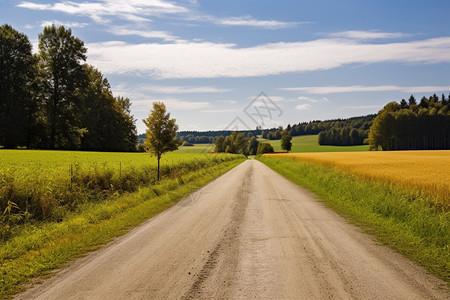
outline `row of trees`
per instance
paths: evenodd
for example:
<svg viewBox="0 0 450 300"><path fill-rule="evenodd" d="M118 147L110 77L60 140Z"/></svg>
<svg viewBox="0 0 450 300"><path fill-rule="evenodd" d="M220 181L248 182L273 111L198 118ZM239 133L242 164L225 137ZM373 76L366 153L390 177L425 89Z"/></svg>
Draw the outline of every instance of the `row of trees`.
<svg viewBox="0 0 450 300"><path fill-rule="evenodd" d="M7 24L0 27L0 145L6 148L25 147L29 148L72 149L110 151L134 151L137 140L135 122L130 111L131 104L129 98L114 97L107 79L95 68L85 63L87 50L81 40L73 36L71 30L53 25L45 27L39 37L39 52L33 55L31 43L26 35L17 31Z"/></svg>
<svg viewBox="0 0 450 300"><path fill-rule="evenodd" d="M291 136L308 135L314 135L319 134L319 144L324 145L361 145L368 136L369 130L375 115L367 115L369 116L356 117L345 119L340 119L324 121L315 121L299 123L292 126L289 124L285 130L282 127L265 130L262 131L262 137L271 140L277 140L281 139L284 131L288 131Z"/></svg>
<svg viewBox="0 0 450 300"><path fill-rule="evenodd" d="M380 148L383 150L410 150L441 149L450 149L450 94L447 99L443 93L441 99L435 94L429 98L423 97L418 105L415 98L411 96L408 101L402 99L400 103L394 102L388 103L378 114L374 120L370 131L368 140L370 149L377 150Z"/></svg>
<svg viewBox="0 0 450 300"><path fill-rule="evenodd" d="M261 143L257 140L255 136L250 137L250 138L245 135L244 132L233 132L226 137L222 136L217 137L215 144L215 152L223 152L235 154L243 154L246 156L250 155L254 155L266 153L273 153L274 151L272 146L268 143Z"/></svg>
<svg viewBox="0 0 450 300"><path fill-rule="evenodd" d="M368 137L369 130L363 130L349 127L345 127L341 128L333 128L330 130L320 132L318 136L318 143L321 145L332 145L341 146L360 145L364 144L365 139Z"/></svg>
<svg viewBox="0 0 450 300"><path fill-rule="evenodd" d="M251 155L257 155L267 153L273 153L274 151L273 147L268 143L261 143L257 140L255 136L248 137L242 132L232 132L228 137L220 136L216 139L215 146L215 152L222 152L238 154ZM291 142L292 138L288 131L286 129L282 135L281 144L281 148L289 152L293 146Z"/></svg>

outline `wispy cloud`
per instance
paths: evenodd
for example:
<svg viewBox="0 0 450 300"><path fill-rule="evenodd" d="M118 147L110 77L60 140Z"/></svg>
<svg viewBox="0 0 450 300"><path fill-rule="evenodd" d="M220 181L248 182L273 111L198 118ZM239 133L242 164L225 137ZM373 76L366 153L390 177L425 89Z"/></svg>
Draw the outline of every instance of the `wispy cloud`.
<svg viewBox="0 0 450 300"><path fill-rule="evenodd" d="M201 112L208 113L229 113L233 112L233 113L242 111L239 109L208 109L206 110L201 110Z"/></svg>
<svg viewBox="0 0 450 300"><path fill-rule="evenodd" d="M329 34L330 37L337 38L343 38L360 40L383 39L389 39L407 37L411 35L409 34L408 34L397 32L392 33L376 31L364 31L350 30L352 31L347 31L337 32Z"/></svg>
<svg viewBox="0 0 450 300"><path fill-rule="evenodd" d="M23 8L34 10L53 11L74 15L87 16L98 23L109 23L112 18L118 18L136 23L141 23L150 22L152 17L159 17L165 15L175 15L181 19L186 20L205 22L226 26L242 26L269 29L277 29L293 27L299 24L308 24L313 22L289 22L274 20L263 20L257 19L251 16L229 17L220 18L215 16L202 14L194 8L199 5L197 1L189 1L185 3L186 5L175 4L174 2L163 0L103 0L78 2L74 1L58 1L55 3L37 3L29 1L22 1L17 6Z"/></svg>
<svg viewBox="0 0 450 300"><path fill-rule="evenodd" d="M395 63L410 63L422 64L445 63L450 62L450 37L437 38L399 43L369 44L346 40L322 39L305 42L278 43L264 44L246 48L239 48L234 44L221 44L209 42L178 42L161 44L153 43L132 44L123 42L109 42L88 44L89 54L89 62L107 73L121 74L130 73L139 73L151 75L158 78L205 78L266 76L292 72L302 72L331 69L350 64L365 64L386 62Z"/></svg>
<svg viewBox="0 0 450 300"><path fill-rule="evenodd" d="M86 23L72 22L63 22L55 20L53 21L44 21L41 23L41 27L43 27L50 26L54 24L57 26L63 26L67 28L81 28L86 26L90 24Z"/></svg>
<svg viewBox="0 0 450 300"><path fill-rule="evenodd" d="M153 102L162 102L171 110L198 110L207 108L211 106L210 102L198 101L189 101L172 98L165 99L161 99L149 98L150 99L134 100L133 105L137 107L137 110L146 110L150 111Z"/></svg>
<svg viewBox="0 0 450 300"><path fill-rule="evenodd" d="M314 99L310 97L302 96L300 96L296 99L302 101L306 101L314 103L320 102L316 99Z"/></svg>
<svg viewBox="0 0 450 300"><path fill-rule="evenodd" d="M73 15L78 15L87 16L97 22L104 23L109 21L108 18L113 16L130 21L140 22L145 21L149 21L148 17L164 14L173 14L184 13L188 11L187 7L180 6L164 0L99 0L88 2L61 1L51 4L47 4L24 1L17 5L18 7L36 10L56 11Z"/></svg>
<svg viewBox="0 0 450 300"><path fill-rule="evenodd" d="M218 100L220 101L216 101L218 102L230 104L237 104L237 101L233 100Z"/></svg>
<svg viewBox="0 0 450 300"><path fill-rule="evenodd" d="M197 93L219 93L233 91L230 89L218 88L207 86L191 87L193 86L151 86L143 88L148 91L153 92L165 94L176 94Z"/></svg>
<svg viewBox="0 0 450 300"><path fill-rule="evenodd" d="M280 88L281 90L290 91L302 92L310 94L325 94L342 93L365 92L374 92L397 91L411 93L431 92L446 91L450 91L450 85L442 86L400 86L392 85L370 86L352 85L354 86L321 86L307 87L285 88Z"/></svg>
<svg viewBox="0 0 450 300"><path fill-rule="evenodd" d="M284 28L293 27L299 24L299 22L286 22L274 20L259 20L254 18L250 16L244 16L240 17L216 18L211 18L214 23L222 25L235 26L245 26L262 28L271 29L277 29ZM311 23L309 22L302 22L302 24Z"/></svg>
<svg viewBox="0 0 450 300"><path fill-rule="evenodd" d="M124 36L129 36L133 35L151 39L155 38L156 39L161 39L165 41L174 41L178 39L178 37L173 35L168 32L164 31L142 30L137 29L133 29L123 26L113 26L108 29L109 32L115 35Z"/></svg>
<svg viewBox="0 0 450 300"><path fill-rule="evenodd" d="M356 105L354 106L340 106L341 109L360 110L365 109L381 109L381 107L377 105Z"/></svg>
<svg viewBox="0 0 450 300"><path fill-rule="evenodd" d="M308 110L311 106L312 108L312 105L307 103L305 103L303 104L298 105L294 108L297 110Z"/></svg>

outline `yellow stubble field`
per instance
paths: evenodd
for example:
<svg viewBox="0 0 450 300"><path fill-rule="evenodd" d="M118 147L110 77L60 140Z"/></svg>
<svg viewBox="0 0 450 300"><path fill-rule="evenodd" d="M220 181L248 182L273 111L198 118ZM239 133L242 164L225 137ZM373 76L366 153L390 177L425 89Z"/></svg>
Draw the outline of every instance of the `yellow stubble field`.
<svg viewBox="0 0 450 300"><path fill-rule="evenodd" d="M412 189L432 196L447 207L450 207L450 151L446 150L439 151L398 151L348 152L310 153L273 154L271 155L283 156L332 168L354 175L358 177L400 186L407 189Z"/></svg>

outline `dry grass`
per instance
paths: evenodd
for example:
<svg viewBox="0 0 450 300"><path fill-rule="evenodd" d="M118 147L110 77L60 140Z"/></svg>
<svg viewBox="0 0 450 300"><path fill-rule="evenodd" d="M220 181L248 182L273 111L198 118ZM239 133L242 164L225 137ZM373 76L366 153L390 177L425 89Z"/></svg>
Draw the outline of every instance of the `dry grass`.
<svg viewBox="0 0 450 300"><path fill-rule="evenodd" d="M438 202L448 208L450 204L450 151L399 151L383 152L351 152L329 153L307 153L275 154L321 165L326 167L330 167L363 178L400 186L407 189L416 191L430 195Z"/></svg>

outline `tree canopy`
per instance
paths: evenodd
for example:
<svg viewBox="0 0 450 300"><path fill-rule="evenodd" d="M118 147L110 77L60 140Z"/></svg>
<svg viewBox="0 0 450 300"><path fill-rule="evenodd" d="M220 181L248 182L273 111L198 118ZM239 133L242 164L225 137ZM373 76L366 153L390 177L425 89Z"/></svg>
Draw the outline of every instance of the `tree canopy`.
<svg viewBox="0 0 450 300"><path fill-rule="evenodd" d="M450 108L449 99L443 94L441 99L435 94L429 98L423 97L418 105L413 95L410 97L409 101L403 100L399 103L395 102L388 103L378 114L374 120L369 132L369 147L373 150L401 150L450 149Z"/></svg>
<svg viewBox="0 0 450 300"><path fill-rule="evenodd" d="M288 130L285 130L282 135L281 140L281 147L282 149L287 151L288 152L291 150L292 146L292 141L291 143L292 138Z"/></svg>
<svg viewBox="0 0 450 300"><path fill-rule="evenodd" d="M27 36L17 31L7 24L0 27L0 144L7 148L12 148L18 145L26 145L30 143L28 139L31 128L29 120L34 112L32 109L33 105L33 97L32 93L35 68L36 62L32 54L32 46Z"/></svg>
<svg viewBox="0 0 450 300"><path fill-rule="evenodd" d="M107 80L100 71L85 63L87 50L81 40L73 36L71 30L53 25L45 27L39 37L39 53L33 56L31 52L31 44L25 35L18 32L8 25L2 25L0 29L0 145L9 148L16 147L85 150L108 151L132 151L136 149L137 136L135 123L130 110L131 103L128 98L114 97Z"/></svg>
<svg viewBox="0 0 450 300"><path fill-rule="evenodd" d="M170 113L167 112L165 104L161 102L153 102L153 108L147 119L143 120L144 124L147 125L145 146L148 152L156 156L158 161L158 166L157 179L159 182L160 174L160 160L162 155L166 152L178 149L178 142L176 139L178 127L176 120L170 118Z"/></svg>

